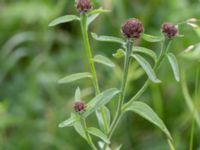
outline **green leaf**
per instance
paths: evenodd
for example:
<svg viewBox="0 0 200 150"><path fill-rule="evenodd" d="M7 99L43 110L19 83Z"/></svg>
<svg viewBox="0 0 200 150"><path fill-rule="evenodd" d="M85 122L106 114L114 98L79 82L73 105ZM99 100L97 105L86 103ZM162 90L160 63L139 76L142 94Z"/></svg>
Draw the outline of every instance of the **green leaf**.
<svg viewBox="0 0 200 150"><path fill-rule="evenodd" d="M111 42L118 43L124 45L125 44L123 40L123 39L117 37L109 36L98 36L97 34L93 33L91 33L92 36L95 40L105 42Z"/></svg>
<svg viewBox="0 0 200 150"><path fill-rule="evenodd" d="M125 112L128 111L132 111L136 113L147 120L152 123L158 127L167 135L169 139L173 139L172 138L168 130L163 122L153 110L146 104L142 102L133 102L133 103L125 108L123 108L124 113Z"/></svg>
<svg viewBox="0 0 200 150"><path fill-rule="evenodd" d="M139 47L135 46L133 48L133 52L136 52L145 54L151 57L151 59L152 57L155 62L157 61L157 56L155 52L149 49L143 47Z"/></svg>
<svg viewBox="0 0 200 150"><path fill-rule="evenodd" d="M173 53L168 53L167 55L168 61L169 61L173 71L174 75L175 78L178 83L180 80L180 76L178 63L176 58Z"/></svg>
<svg viewBox="0 0 200 150"><path fill-rule="evenodd" d="M77 133L87 141L87 137L83 128L80 121L76 121L78 122L75 122L73 126ZM75 114L74 113L74 115L75 115Z"/></svg>
<svg viewBox="0 0 200 150"><path fill-rule="evenodd" d="M92 76L89 72L86 72L82 73L78 73L67 76L59 80L58 83L61 84L68 83L78 80L85 78L92 78Z"/></svg>
<svg viewBox="0 0 200 150"><path fill-rule="evenodd" d="M66 127L73 126L76 121L78 120L77 117L71 114L71 117L68 119L60 123L58 127L61 128Z"/></svg>
<svg viewBox="0 0 200 150"><path fill-rule="evenodd" d="M163 36L155 36L144 34L142 34L142 38L146 41L151 42L159 42L164 40Z"/></svg>
<svg viewBox="0 0 200 150"><path fill-rule="evenodd" d="M115 67L115 65L111 60L104 56L100 55L96 55L93 59L94 62L100 63L110 67Z"/></svg>
<svg viewBox="0 0 200 150"><path fill-rule="evenodd" d="M103 92L92 99L87 105L86 111L83 114L84 117L87 117L88 116L102 106L105 105L112 100L112 98L120 92L118 89L114 88L110 89L109 89Z"/></svg>
<svg viewBox="0 0 200 150"><path fill-rule="evenodd" d="M105 143L110 144L110 141L106 135L100 130L96 128L92 127L90 127L89 129L88 127L88 132L93 135L100 138L101 139L105 142Z"/></svg>
<svg viewBox="0 0 200 150"><path fill-rule="evenodd" d="M78 86L75 92L75 101L80 101L81 99L81 92L79 87Z"/></svg>
<svg viewBox="0 0 200 150"><path fill-rule="evenodd" d="M101 14L94 14L90 16L87 18L87 28L97 17Z"/></svg>
<svg viewBox="0 0 200 150"><path fill-rule="evenodd" d="M114 149L116 150L120 150L122 147L122 145L121 145L116 148Z"/></svg>
<svg viewBox="0 0 200 150"><path fill-rule="evenodd" d="M88 15L99 14L103 13L112 12L110 10L106 10L102 8L97 8L99 9L95 9L89 12Z"/></svg>
<svg viewBox="0 0 200 150"><path fill-rule="evenodd" d="M110 124L111 118L109 109L105 106L100 107L102 108L98 108L100 109L96 111L96 115L100 126L102 130L106 131L105 132L105 134L108 130L110 126ZM107 127L108 128L104 127L104 118L107 126ZM105 112L104 113L104 116L102 116L101 111Z"/></svg>
<svg viewBox="0 0 200 150"><path fill-rule="evenodd" d="M125 54L125 53L123 49L118 49L116 53L113 54L113 57L117 58L121 58L126 55Z"/></svg>
<svg viewBox="0 0 200 150"><path fill-rule="evenodd" d="M73 15L66 15L61 17L60 17L52 21L49 25L50 27L53 26L63 23L72 22L70 21L79 20L81 19L77 16Z"/></svg>
<svg viewBox="0 0 200 150"><path fill-rule="evenodd" d="M155 73L151 66L144 58L139 55L135 54L131 55L131 56L136 59L138 63L139 63L146 73L151 81L155 83L160 83L161 81L157 78Z"/></svg>

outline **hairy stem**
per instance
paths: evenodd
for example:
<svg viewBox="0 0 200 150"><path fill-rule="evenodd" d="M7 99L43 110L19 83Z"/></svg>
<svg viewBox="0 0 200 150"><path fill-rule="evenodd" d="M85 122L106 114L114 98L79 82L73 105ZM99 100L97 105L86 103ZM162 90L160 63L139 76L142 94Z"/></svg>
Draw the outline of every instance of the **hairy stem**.
<svg viewBox="0 0 200 150"><path fill-rule="evenodd" d="M100 90L98 82L98 80L95 67L94 63L92 59L93 59L93 55L92 54L90 45L89 40L87 28L87 17L85 13L81 13L83 14L80 14L81 20L81 27L83 38L84 43L86 51L87 57L90 67L90 68L92 75L92 79L95 90L96 95L100 94ZM105 115L103 108L99 108L101 109L99 110L101 114L103 120L104 130L106 131L108 127L106 126L108 126L106 122Z"/></svg>
<svg viewBox="0 0 200 150"><path fill-rule="evenodd" d="M130 57L132 52L133 42L132 40L128 40L127 43L126 48L127 46L126 56L125 54L124 68L122 80L121 89L121 93L119 97L119 100L117 110L114 118L110 128L108 134L109 139L111 139L112 136L114 131L119 123L120 120L122 116L122 112L121 112L124 101L125 100L126 88L128 76L129 65L130 63L131 57ZM105 150L107 145L104 145L104 150Z"/></svg>
<svg viewBox="0 0 200 150"><path fill-rule="evenodd" d="M81 16L81 27L83 38L86 51L88 62L89 60L90 69L92 74L93 80L92 80L95 88L95 92L97 96L100 92L98 81L98 80L95 67L93 62L92 60L93 58L91 50L88 36L87 27L87 18L86 14L82 13L84 14L79 15Z"/></svg>

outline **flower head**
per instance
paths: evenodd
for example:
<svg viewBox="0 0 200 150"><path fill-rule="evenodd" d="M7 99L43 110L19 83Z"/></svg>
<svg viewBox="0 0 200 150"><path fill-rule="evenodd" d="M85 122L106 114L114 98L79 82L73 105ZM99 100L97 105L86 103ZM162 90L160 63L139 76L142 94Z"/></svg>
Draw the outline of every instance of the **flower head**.
<svg viewBox="0 0 200 150"><path fill-rule="evenodd" d="M122 31L125 36L125 37L130 38L139 38L141 34L142 32L143 34L144 28L141 22L137 19L130 19L126 21L122 27Z"/></svg>
<svg viewBox="0 0 200 150"><path fill-rule="evenodd" d="M76 112L80 113L84 112L86 108L86 104L84 102L80 101L76 102L75 102L73 107Z"/></svg>
<svg viewBox="0 0 200 150"><path fill-rule="evenodd" d="M92 9L92 5L90 0L76 0L76 4L75 5L77 9L80 13L85 13L91 10Z"/></svg>
<svg viewBox="0 0 200 150"><path fill-rule="evenodd" d="M162 33L164 33L165 37L168 37L166 38L171 39L177 36L178 32L178 28L174 25L170 23L164 23L161 28Z"/></svg>

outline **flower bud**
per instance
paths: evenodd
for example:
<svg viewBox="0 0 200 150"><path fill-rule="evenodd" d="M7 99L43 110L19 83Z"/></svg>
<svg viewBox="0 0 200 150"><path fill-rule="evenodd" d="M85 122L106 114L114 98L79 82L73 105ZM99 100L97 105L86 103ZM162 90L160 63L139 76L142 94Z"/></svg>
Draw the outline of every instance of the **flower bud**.
<svg viewBox="0 0 200 150"><path fill-rule="evenodd" d="M86 13L92 9L91 1L89 0L76 0L76 5L75 3L77 10L81 13Z"/></svg>
<svg viewBox="0 0 200 150"><path fill-rule="evenodd" d="M84 102L80 101L74 103L74 107L73 107L75 111L76 112L80 113L84 112L86 108L86 104Z"/></svg>
<svg viewBox="0 0 200 150"><path fill-rule="evenodd" d="M164 23L161 28L162 33L164 33L165 37L169 39L171 39L177 36L178 34L178 28L174 25L170 23Z"/></svg>
<svg viewBox="0 0 200 150"><path fill-rule="evenodd" d="M136 39L140 37L141 33L143 33L144 29L142 24L139 20L135 19L130 19L126 21L122 27L122 31L125 36L125 37L130 38L136 38Z"/></svg>

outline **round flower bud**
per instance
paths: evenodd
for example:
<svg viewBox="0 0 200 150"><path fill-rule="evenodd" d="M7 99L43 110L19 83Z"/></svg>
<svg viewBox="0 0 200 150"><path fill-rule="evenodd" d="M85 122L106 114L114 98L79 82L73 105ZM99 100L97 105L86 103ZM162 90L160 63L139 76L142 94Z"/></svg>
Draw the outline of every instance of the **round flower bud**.
<svg viewBox="0 0 200 150"><path fill-rule="evenodd" d="M178 32L178 28L174 25L170 23L164 23L161 28L162 33L164 33L165 37L169 39L171 39L177 36Z"/></svg>
<svg viewBox="0 0 200 150"><path fill-rule="evenodd" d="M76 102L75 102L73 107L75 111L76 112L80 113L84 112L86 108L86 104L84 102L80 101Z"/></svg>
<svg viewBox="0 0 200 150"><path fill-rule="evenodd" d="M141 34L142 33L144 32L144 28L142 24L139 20L135 19L130 19L126 21L122 27L122 31L125 36L125 37L130 38L139 38Z"/></svg>
<svg viewBox="0 0 200 150"><path fill-rule="evenodd" d="M75 3L77 10L81 13L85 13L91 10L92 8L91 1L89 0L76 0L76 5Z"/></svg>

